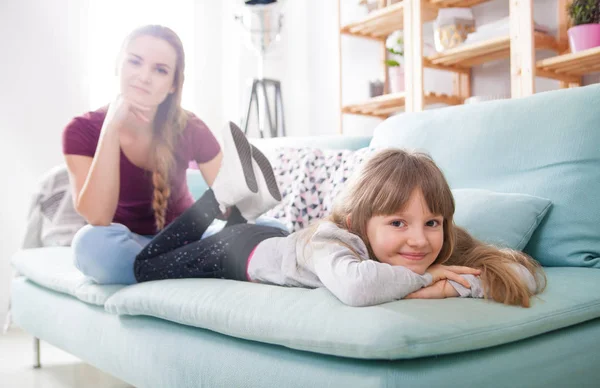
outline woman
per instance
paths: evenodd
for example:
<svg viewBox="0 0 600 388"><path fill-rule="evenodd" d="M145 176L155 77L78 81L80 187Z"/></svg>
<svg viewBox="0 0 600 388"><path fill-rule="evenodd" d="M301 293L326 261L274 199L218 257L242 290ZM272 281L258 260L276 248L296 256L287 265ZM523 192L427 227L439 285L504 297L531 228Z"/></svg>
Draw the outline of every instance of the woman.
<svg viewBox="0 0 600 388"><path fill-rule="evenodd" d="M85 274L102 284L116 283L127 284L135 283L133 263L136 256L152 237L193 204L186 180L186 170L190 160L195 160L207 184L212 187L221 209L226 209L258 190L252 168L247 172L238 166L252 166L250 150L235 149L236 144L232 123L224 132L224 148L231 147L231 152L222 153L219 144L209 129L199 118L180 107L184 76L184 52L180 39L172 30L161 26L146 26L135 30L125 39L119 58L120 94L109 106L73 119L63 132L63 149L72 187L75 208L89 223L76 234L73 241L76 266ZM236 210L230 217L242 217Z"/></svg>

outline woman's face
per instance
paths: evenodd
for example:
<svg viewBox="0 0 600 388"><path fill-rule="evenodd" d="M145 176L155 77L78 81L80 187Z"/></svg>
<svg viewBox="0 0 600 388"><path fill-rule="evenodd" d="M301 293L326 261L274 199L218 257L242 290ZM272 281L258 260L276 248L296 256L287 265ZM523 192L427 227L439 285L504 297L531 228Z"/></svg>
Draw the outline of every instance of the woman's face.
<svg viewBox="0 0 600 388"><path fill-rule="evenodd" d="M174 80L177 58L176 50L166 40L147 35L142 35L131 40L123 54L120 70L120 81L121 95L139 104L150 107L156 107L165 100L167 96L175 91Z"/></svg>

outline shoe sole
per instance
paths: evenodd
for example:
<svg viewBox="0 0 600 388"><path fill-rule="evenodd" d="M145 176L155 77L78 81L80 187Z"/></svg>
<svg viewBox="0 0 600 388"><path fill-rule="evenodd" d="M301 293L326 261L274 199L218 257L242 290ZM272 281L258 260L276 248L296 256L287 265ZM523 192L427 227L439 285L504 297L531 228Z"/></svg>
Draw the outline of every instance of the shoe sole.
<svg viewBox="0 0 600 388"><path fill-rule="evenodd" d="M273 172L272 166L268 160L261 151L256 148L257 147L252 146L252 155L254 159L259 167L265 180L268 190L272 197L278 202L282 200L281 194L279 190L275 176Z"/></svg>
<svg viewBox="0 0 600 388"><path fill-rule="evenodd" d="M229 124L231 136L232 136L236 150L240 160L242 169L246 183L250 191L254 193L258 193L258 185L252 166L252 147L245 135L241 130L241 129L231 122Z"/></svg>

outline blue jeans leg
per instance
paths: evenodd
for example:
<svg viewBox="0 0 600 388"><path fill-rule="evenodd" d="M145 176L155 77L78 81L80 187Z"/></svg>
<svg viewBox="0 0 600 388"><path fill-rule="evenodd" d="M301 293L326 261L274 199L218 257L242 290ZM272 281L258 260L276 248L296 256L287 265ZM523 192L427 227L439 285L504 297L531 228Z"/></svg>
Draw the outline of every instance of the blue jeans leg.
<svg viewBox="0 0 600 388"><path fill-rule="evenodd" d="M133 270L133 266L136 256L151 239L151 237L143 236L133 233L125 225L113 223L109 226L95 226L87 225L78 231L74 237L72 244L74 255L74 264L82 273L100 284L132 284L136 282Z"/></svg>
<svg viewBox="0 0 600 388"><path fill-rule="evenodd" d="M278 228L283 230L289 232L288 228L287 227L284 223L277 219L272 217L265 216L261 216L256 219L255 223L258 225L267 226Z"/></svg>

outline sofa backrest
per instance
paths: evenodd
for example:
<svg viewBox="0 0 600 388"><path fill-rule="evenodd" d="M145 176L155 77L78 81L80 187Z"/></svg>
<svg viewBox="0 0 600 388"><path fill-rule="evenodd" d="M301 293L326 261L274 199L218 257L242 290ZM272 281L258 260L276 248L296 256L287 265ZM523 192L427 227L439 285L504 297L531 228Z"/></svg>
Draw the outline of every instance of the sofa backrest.
<svg viewBox="0 0 600 388"><path fill-rule="evenodd" d="M581 266L600 267L600 84L585 87L541 93L525 98L459 106L391 117L376 127L371 147L396 147L423 150L429 153L443 170L452 188L477 188L509 193L523 193L547 198L552 201L552 207L523 250L547 266Z"/></svg>
<svg viewBox="0 0 600 388"><path fill-rule="evenodd" d="M277 163L273 159L275 150L284 147L290 147L295 148L308 147L321 149L350 150L357 150L368 146L372 138L371 136L351 136L329 135L327 136L284 137L259 139L261 138L250 138L250 142L258 148L270 159L272 163ZM198 170L192 168L187 170L187 181L190 191L195 199L198 199L208 187L202 176Z"/></svg>

